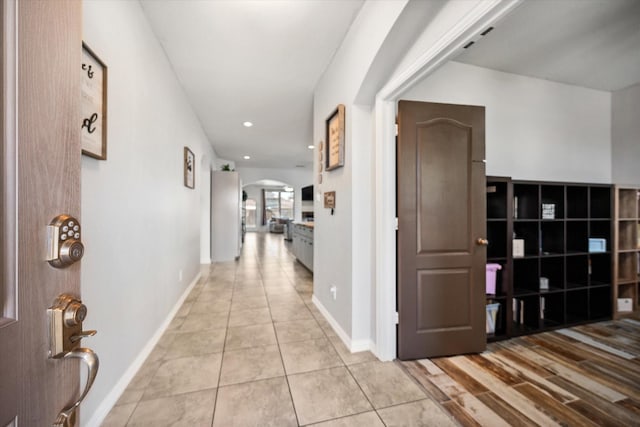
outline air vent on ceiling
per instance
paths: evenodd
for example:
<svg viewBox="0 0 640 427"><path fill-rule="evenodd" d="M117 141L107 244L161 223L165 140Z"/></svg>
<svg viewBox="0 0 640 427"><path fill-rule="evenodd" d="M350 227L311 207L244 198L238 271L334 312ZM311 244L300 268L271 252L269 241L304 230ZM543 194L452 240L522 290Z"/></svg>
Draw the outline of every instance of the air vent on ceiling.
<svg viewBox="0 0 640 427"><path fill-rule="evenodd" d="M482 35L480 36L484 36L486 35L494 29L494 27L490 27L488 28L480 34Z"/></svg>
<svg viewBox="0 0 640 427"><path fill-rule="evenodd" d="M470 47L476 42L473 41L471 41L462 47L465 49L466 49Z"/></svg>

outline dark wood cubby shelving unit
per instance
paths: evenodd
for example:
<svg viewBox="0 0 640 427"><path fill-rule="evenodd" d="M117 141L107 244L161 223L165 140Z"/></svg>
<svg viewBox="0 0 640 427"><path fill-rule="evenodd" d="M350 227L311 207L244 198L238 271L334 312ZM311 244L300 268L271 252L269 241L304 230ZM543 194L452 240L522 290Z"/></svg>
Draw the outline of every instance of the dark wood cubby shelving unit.
<svg viewBox="0 0 640 427"><path fill-rule="evenodd" d="M561 327L612 318L612 245L613 191L610 185L527 181L515 181L505 177L487 177L487 263L499 263L503 267L498 273L495 295L486 295L487 303L500 303L495 333L488 336L488 341L497 340ZM607 245L604 252L589 252L589 238L605 239ZM513 257L513 237L524 240L524 256ZM542 218L542 204L554 206L554 218ZM548 278L548 290L540 290L540 277Z"/></svg>

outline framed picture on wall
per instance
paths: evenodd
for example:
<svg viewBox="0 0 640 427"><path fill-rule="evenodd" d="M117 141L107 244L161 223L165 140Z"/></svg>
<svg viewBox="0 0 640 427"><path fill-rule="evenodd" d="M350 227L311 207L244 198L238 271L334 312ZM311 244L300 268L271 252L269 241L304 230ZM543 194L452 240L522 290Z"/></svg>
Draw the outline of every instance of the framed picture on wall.
<svg viewBox="0 0 640 427"><path fill-rule="evenodd" d="M325 170L328 171L344 166L345 136L345 106L341 104L336 108L326 120L326 134L325 139L326 143L325 160Z"/></svg>
<svg viewBox="0 0 640 427"><path fill-rule="evenodd" d="M82 154L101 160L106 160L107 156L107 67L93 51L83 42L82 47L81 70L81 138Z"/></svg>
<svg viewBox="0 0 640 427"><path fill-rule="evenodd" d="M189 188L194 189L195 187L195 157L192 151L188 147L184 147L184 185Z"/></svg>

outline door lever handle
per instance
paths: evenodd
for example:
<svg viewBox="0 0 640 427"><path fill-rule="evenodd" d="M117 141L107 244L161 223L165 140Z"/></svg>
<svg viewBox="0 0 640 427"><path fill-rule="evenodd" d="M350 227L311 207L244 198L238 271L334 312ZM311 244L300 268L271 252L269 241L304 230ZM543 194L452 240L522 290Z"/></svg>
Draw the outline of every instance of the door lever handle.
<svg viewBox="0 0 640 427"><path fill-rule="evenodd" d="M96 330L90 330L86 331L82 331L69 337L69 340L73 343L79 341L83 338L94 336L97 332Z"/></svg>
<svg viewBox="0 0 640 427"><path fill-rule="evenodd" d="M93 350L86 348L79 348L65 354L62 358L65 359L79 359L87 365L88 370L88 374L84 390L79 397L73 404L66 407L61 411L53 425L53 427L73 427L75 424L75 418L76 410L86 396L93 384L97 374L99 366L99 360L97 355Z"/></svg>

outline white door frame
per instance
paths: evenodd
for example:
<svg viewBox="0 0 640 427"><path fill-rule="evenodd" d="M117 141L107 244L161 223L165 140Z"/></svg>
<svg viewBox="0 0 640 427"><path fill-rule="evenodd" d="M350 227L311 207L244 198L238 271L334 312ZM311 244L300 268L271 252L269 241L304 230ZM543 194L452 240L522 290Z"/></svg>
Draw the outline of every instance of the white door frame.
<svg viewBox="0 0 640 427"><path fill-rule="evenodd" d="M396 102L403 93L459 54L464 45L479 38L479 33L504 17L524 0L491 0L479 2L475 8L454 26L412 64L382 88L376 96L375 107L375 201L375 224L376 240L375 244L376 310L376 356L383 361L393 360L397 356L396 335L396 241L395 218L396 193L395 189L396 171L395 142Z"/></svg>

